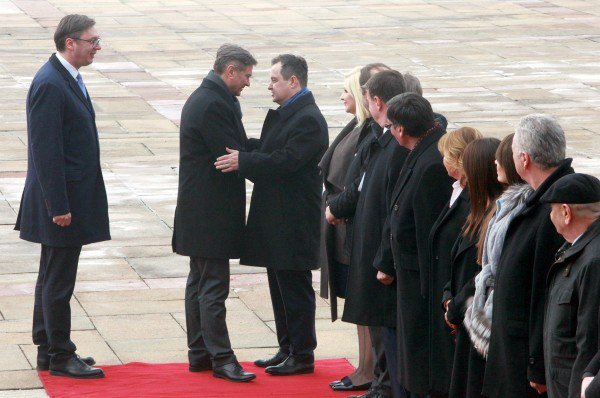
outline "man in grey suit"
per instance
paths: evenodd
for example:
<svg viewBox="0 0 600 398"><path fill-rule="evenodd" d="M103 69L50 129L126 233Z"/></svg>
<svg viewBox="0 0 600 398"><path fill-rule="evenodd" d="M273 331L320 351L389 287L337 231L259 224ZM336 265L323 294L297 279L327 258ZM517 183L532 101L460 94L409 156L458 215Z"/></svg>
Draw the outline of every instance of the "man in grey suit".
<svg viewBox="0 0 600 398"><path fill-rule="evenodd" d="M213 376L237 382L249 381L255 378L254 374L243 371L232 350L227 330L225 301L228 296L230 272L228 259L240 257L245 219L245 180L237 174L223 174L213 167L217 157L226 154L226 150L243 150L246 146L247 139L241 119L242 115L237 97L245 87L250 85L250 79L256 60L249 52L238 46L228 44L219 47L213 69L206 77L199 88L191 94L182 111L180 130L180 155L179 188L174 222L173 249L176 253L190 257L190 269L186 289L185 303L188 344L189 371L198 372L213 369Z"/></svg>
<svg viewBox="0 0 600 398"><path fill-rule="evenodd" d="M84 15L67 15L60 22L54 35L57 50L35 75L27 97L28 159L27 176L15 229L20 231L21 239L41 244L41 256L35 295L33 322L33 343L38 346L37 370L50 370L50 374L78 378L98 378L104 376L102 370L89 366L95 363L93 358L80 358L75 353L76 347L70 338L71 320L70 301L74 289L79 257L83 245L110 239L107 198L99 158L99 143L92 103L78 70L92 63L96 53L101 47L94 20Z"/></svg>

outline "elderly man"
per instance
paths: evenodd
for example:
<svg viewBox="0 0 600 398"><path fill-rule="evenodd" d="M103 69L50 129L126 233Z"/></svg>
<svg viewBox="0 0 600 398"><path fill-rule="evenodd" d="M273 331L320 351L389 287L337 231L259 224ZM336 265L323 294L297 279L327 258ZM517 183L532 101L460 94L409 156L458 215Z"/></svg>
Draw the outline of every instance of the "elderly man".
<svg viewBox="0 0 600 398"><path fill-rule="evenodd" d="M25 185L15 229L20 231L21 239L41 244L41 256L35 294L33 321L33 343L38 346L37 370L50 370L50 374L78 378L99 378L104 376L102 369L89 367L95 363L92 358L80 358L75 354L76 346L70 339L71 319L70 301L75 285L79 257L83 245L110 239L107 198L99 158L99 143L93 106L78 69L92 63L97 52L101 50L100 39L93 19L83 15L74 14L63 17L55 30L54 39L57 50L35 75L27 97L28 163Z"/></svg>
<svg viewBox="0 0 600 398"><path fill-rule="evenodd" d="M180 131L180 161L179 186L172 244L176 253L190 257L190 270L186 287L185 299L189 368L190 372L198 372L212 369L215 377L237 382L246 382L255 378L254 374L243 371L233 352L227 331L225 301L228 297L230 276L229 259L240 257L242 248L246 197L244 179L236 174L222 174L213 169L215 160L226 152L226 148L242 149L246 147L247 138L241 121L242 115L237 97L245 87L250 85L250 79L256 60L248 51L238 46L227 44L218 49L213 68L186 102L182 111Z"/></svg>
<svg viewBox="0 0 600 398"><path fill-rule="evenodd" d="M554 261L554 254L564 241L557 233L549 219L550 205L539 201L542 196L559 178L572 173L571 159L565 159L566 142L563 130L553 118L540 114L532 114L522 118L516 129L512 147L515 166L518 174L535 190L527 199L522 211L513 218L508 227L500 258L495 282L490 343L484 378L483 394L489 398L512 397L517 398L534 397L546 390L545 383L543 344L543 323L546 279L549 268Z"/></svg>
<svg viewBox="0 0 600 398"><path fill-rule="evenodd" d="M565 397L572 398L581 398L581 381L586 367L598 350L598 310L600 305L600 181L595 177L584 174L571 174L561 178L541 197L540 202L551 204L550 218L558 233L567 241L558 252L556 261L551 267L548 278L547 299L544 323L544 355L546 362L545 371L549 398Z"/></svg>
<svg viewBox="0 0 600 398"><path fill-rule="evenodd" d="M311 270L318 268L318 261L322 183L317 166L328 146L327 124L319 109L311 92L307 87L308 69L306 61L301 57L290 54L282 54L272 60L269 89L274 102L280 105L276 110L269 110L265 119L260 139L249 140L249 145L246 151L229 150L230 154L219 158L215 164L217 169L227 173L238 170L240 175L254 182L246 232L244 250L240 263L267 268L268 280L274 314L279 350L275 356L266 360L259 360L254 363L270 374L281 376L314 372L314 351L316 347L315 316L316 305Z"/></svg>

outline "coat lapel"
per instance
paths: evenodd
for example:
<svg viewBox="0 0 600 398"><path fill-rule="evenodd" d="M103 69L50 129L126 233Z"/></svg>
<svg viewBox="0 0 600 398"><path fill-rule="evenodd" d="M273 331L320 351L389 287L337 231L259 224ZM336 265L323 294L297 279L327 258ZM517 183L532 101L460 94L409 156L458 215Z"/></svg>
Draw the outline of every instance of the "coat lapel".
<svg viewBox="0 0 600 398"><path fill-rule="evenodd" d="M68 84L70 88L86 107L95 118L95 113L88 93L87 99L76 82L71 75L61 63L58 59L54 53L50 58L50 62L54 68L58 70Z"/></svg>

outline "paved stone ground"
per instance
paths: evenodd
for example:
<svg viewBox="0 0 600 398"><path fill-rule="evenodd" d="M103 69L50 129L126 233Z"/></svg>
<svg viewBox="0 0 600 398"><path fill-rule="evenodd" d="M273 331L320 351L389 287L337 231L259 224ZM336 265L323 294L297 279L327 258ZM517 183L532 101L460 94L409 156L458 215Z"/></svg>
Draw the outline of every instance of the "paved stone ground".
<svg viewBox="0 0 600 398"><path fill-rule="evenodd" d="M344 74L355 66L378 60L419 77L435 109L448 117L452 127L471 125L492 136L501 137L511 132L520 117L536 111L555 115L568 133L568 152L578 170L600 175L600 3L596 0L445 1L423 0L310 0L299 2L277 0L251 1L191 0L156 1L102 0L87 2L68 0L0 0L0 254L0 397L45 397L35 371L30 328L39 246L20 241L13 229L26 169L26 127L24 103L31 78L53 50L52 33L61 16L75 11L95 17L104 45L94 64L81 72L94 101L101 138L102 160L108 192L113 240L84 248L73 305L73 337L82 354L93 354L100 364L117 364L132 361L185 362L185 326L182 301L187 262L169 251L177 184L178 146L178 120L183 102L210 69L218 46L229 41L248 47L259 61L251 87L245 90L241 99L246 128L250 136L257 136L267 109L273 105L266 89L271 58L284 51L304 55L309 63L310 85L329 124L332 138L348 120L338 99ZM276 341L265 276L260 270L234 264L228 318L233 343L240 360L249 360L275 351ZM343 357L356 361L356 339L353 325L329 322L327 301L318 300L318 358Z"/></svg>

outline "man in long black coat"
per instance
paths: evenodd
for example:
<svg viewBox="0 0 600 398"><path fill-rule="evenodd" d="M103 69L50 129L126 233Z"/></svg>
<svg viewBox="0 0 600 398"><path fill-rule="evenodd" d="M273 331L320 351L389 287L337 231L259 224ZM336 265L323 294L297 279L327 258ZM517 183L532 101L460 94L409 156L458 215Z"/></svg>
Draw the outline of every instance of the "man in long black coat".
<svg viewBox="0 0 600 398"><path fill-rule="evenodd" d="M189 369L194 372L212 369L215 376L234 381L250 381L255 375L243 371L232 350L227 330L225 302L229 292L229 259L241 257L245 216L245 180L237 174L223 174L215 169L214 163L218 157L226 153L227 148L240 150L245 148L247 139L241 119L242 115L237 97L245 87L249 85L253 67L257 62L248 51L233 45L223 45L218 51L213 70L207 76L186 102L182 111L180 131L180 157L179 186L172 244L174 252L190 257L190 271L186 287L185 300Z"/></svg>
<svg viewBox="0 0 600 398"><path fill-rule="evenodd" d="M70 300L74 289L79 257L83 245L110 239L107 198L100 163L99 142L92 103L78 69L92 63L95 55L101 48L94 20L83 15L68 15L61 20L55 32L55 42L57 50L36 74L31 84L26 104L28 135L28 164L25 185L15 229L20 231L20 239L41 244L41 258L35 292L33 323L33 343L38 346L37 370L50 370L50 374L80 378L96 378L104 376L102 370L89 367L94 364L93 358L80 358L75 355L76 347L70 338L71 320Z"/></svg>
<svg viewBox="0 0 600 398"><path fill-rule="evenodd" d="M239 174L254 182L252 197L245 237L244 252L240 262L247 265L267 267L269 286L274 312L279 347L279 351L272 359L255 361L258 366L267 367L266 372L275 375L285 375L314 372L314 350L316 346L315 319L316 305L311 270L317 268L319 251L322 183L318 170L318 164L328 146L327 124L307 87L308 67L303 58L285 53L272 60L270 89L274 100L281 107L268 111L259 140L250 140L247 151L234 151L218 159L216 167L224 172L239 170Z"/></svg>
<svg viewBox="0 0 600 398"><path fill-rule="evenodd" d="M598 350L598 312L600 305L600 181L593 176L582 174L571 174L558 179L542 197L540 201L551 204L552 209L550 217L558 233L564 237L566 242L557 254L557 259L550 269L548 278L547 295L544 325L544 345L545 371L549 398L561 397L580 398L583 375L588 364Z"/></svg>
<svg viewBox="0 0 600 398"><path fill-rule="evenodd" d="M382 240L374 265L382 273L377 277L383 280L395 277L397 290L397 313L398 373L400 384L411 393L437 395L430 382L431 374L429 338L428 294L429 282L428 241L430 230L451 196L451 181L442 162L442 157L437 147L437 142L446 131L435 119L430 103L418 94L406 93L392 99L388 104L388 118L392 125L392 132L400 144L411 151L404 164L394 188L387 221Z"/></svg>
<svg viewBox="0 0 600 398"><path fill-rule="evenodd" d="M507 230L499 261L495 280L490 343L484 378L483 395L492 398L512 398L535 397L546 390L545 385L543 345L543 325L546 279L555 254L564 241L556 231L549 218L550 204L540 203L540 198L557 179L573 172L570 159L565 159L566 142L564 132L555 120L545 115L528 115L522 119L516 129L512 150L517 172L535 191L528 197L523 210L512 219Z"/></svg>

